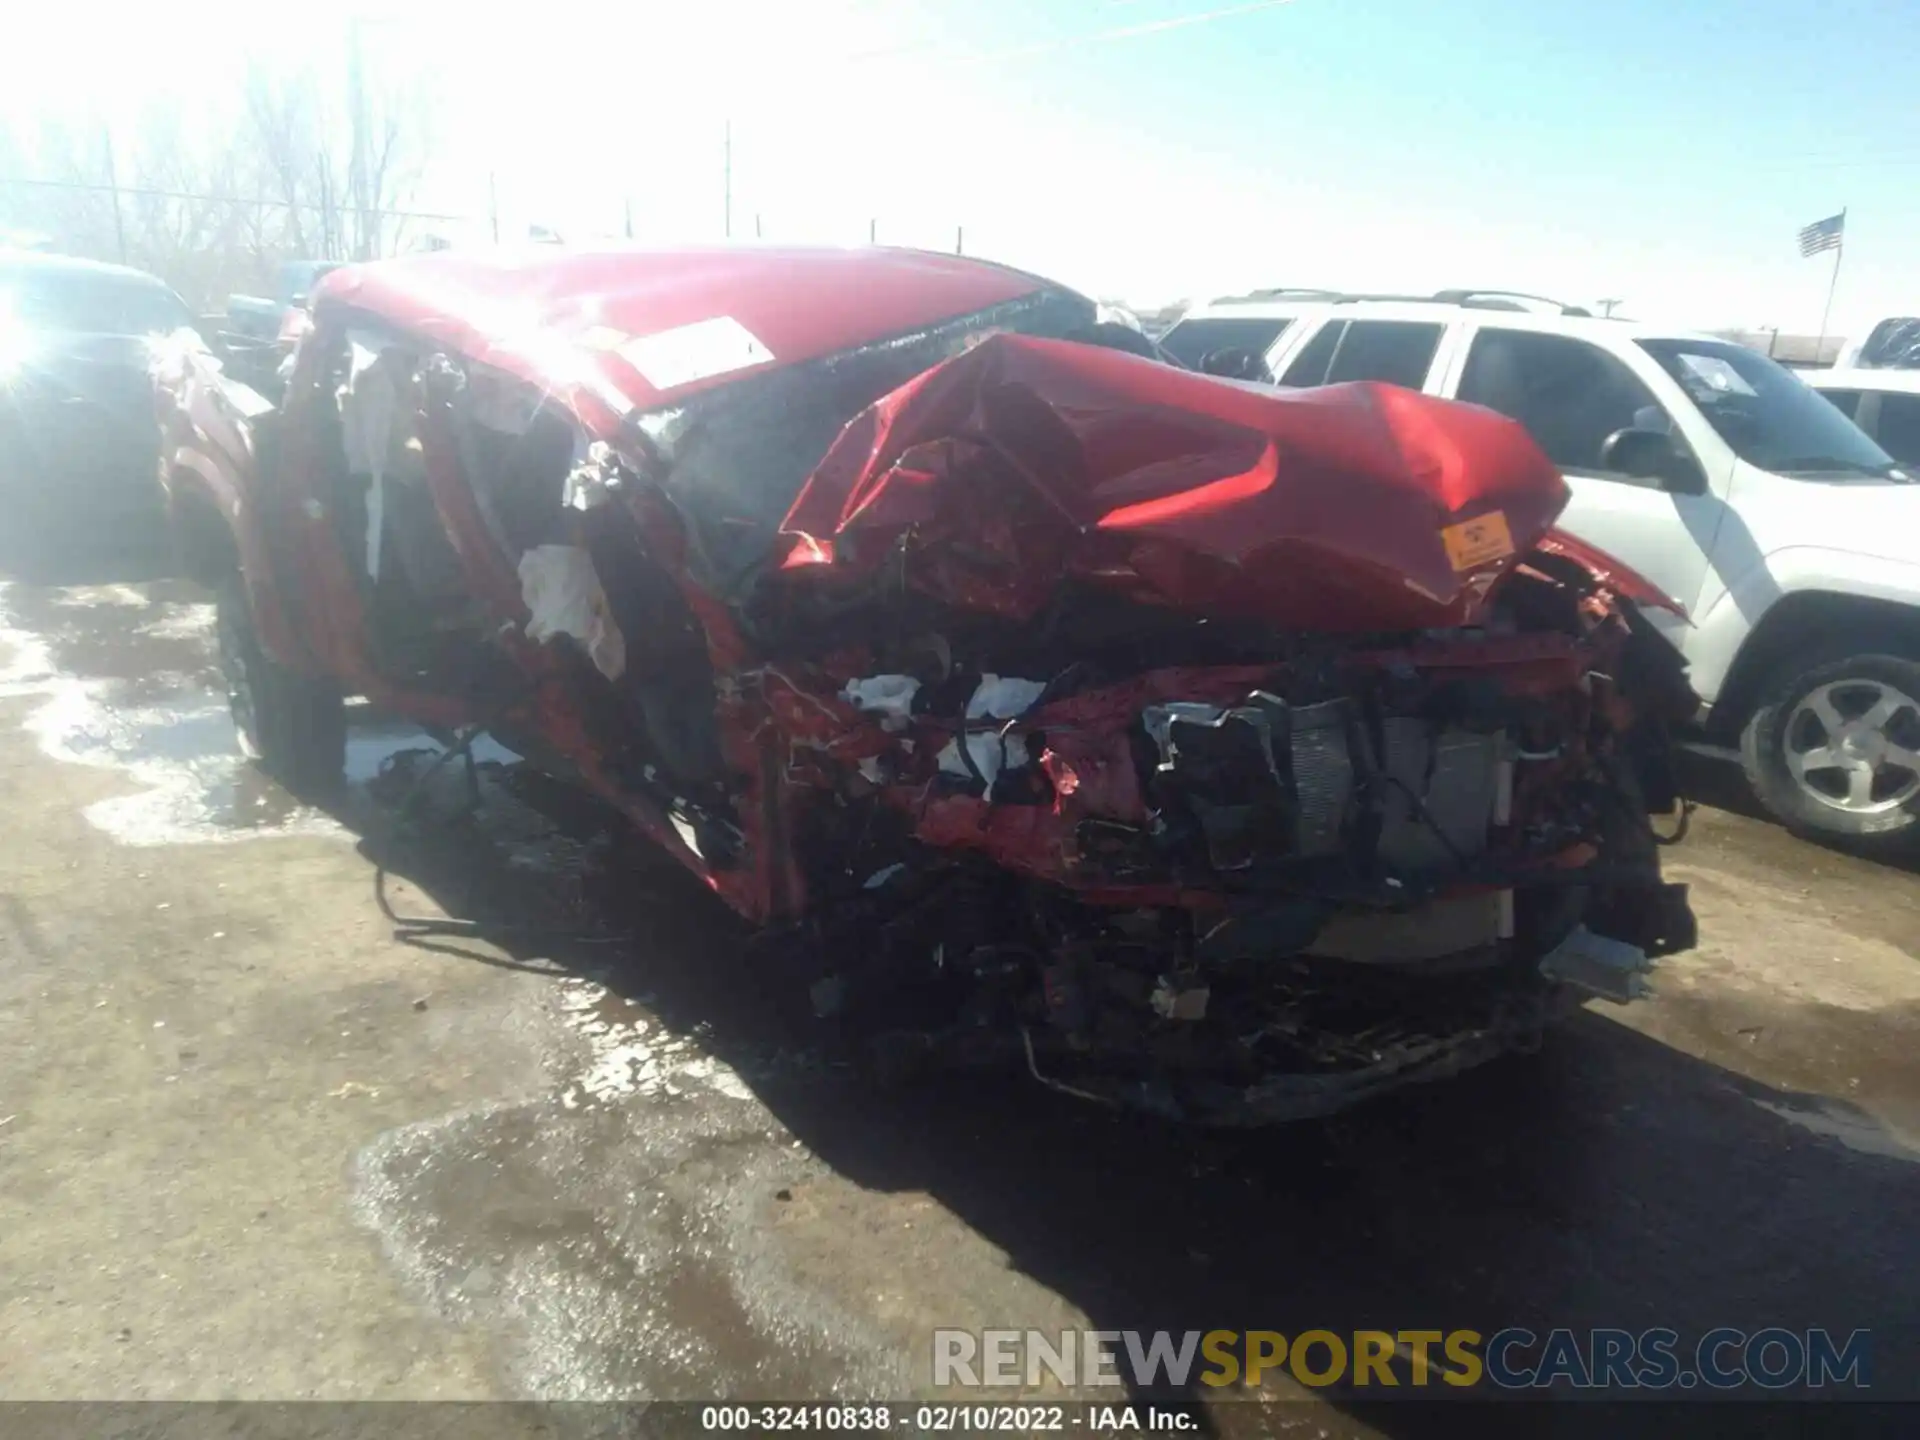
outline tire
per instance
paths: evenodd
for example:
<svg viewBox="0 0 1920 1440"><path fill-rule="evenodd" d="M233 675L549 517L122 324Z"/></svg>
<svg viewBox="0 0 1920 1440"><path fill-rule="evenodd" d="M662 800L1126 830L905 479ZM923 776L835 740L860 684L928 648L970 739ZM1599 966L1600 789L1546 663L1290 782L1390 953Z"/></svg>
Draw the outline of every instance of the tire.
<svg viewBox="0 0 1920 1440"><path fill-rule="evenodd" d="M1750 786L1765 808L1790 829L1816 837L1846 840L1871 849L1896 848L1920 839L1920 663L1888 654L1874 653L1788 664L1765 689L1741 736L1742 763Z"/></svg>
<svg viewBox="0 0 1920 1440"><path fill-rule="evenodd" d="M217 633L221 668L242 753L293 792L322 795L340 786L344 770L346 730L344 696L336 686L295 673L268 656L260 646L243 582L237 572L228 573L216 590Z"/></svg>

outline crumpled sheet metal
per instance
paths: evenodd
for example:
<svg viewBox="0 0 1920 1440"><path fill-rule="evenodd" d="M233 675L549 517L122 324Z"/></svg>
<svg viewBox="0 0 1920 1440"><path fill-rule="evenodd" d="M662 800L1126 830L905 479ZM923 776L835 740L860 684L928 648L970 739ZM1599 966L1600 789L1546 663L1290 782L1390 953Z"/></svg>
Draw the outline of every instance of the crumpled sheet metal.
<svg viewBox="0 0 1920 1440"><path fill-rule="evenodd" d="M1083 578L1152 602L1336 634L1473 624L1489 590L1550 527L1568 499L1564 480L1519 425L1486 410L1369 382L1290 392L1220 380L1091 346L998 334L889 394L850 423L810 478L782 525L786 583L871 573L911 530L913 583L945 600L1016 617L1036 613L1063 577Z"/></svg>
<svg viewBox="0 0 1920 1440"><path fill-rule="evenodd" d="M1686 608L1639 573L1600 549L1556 527L1536 542L1534 549L1539 553L1564 558L1590 574L1597 583L1615 595L1643 606L1665 610L1685 619L1689 618Z"/></svg>

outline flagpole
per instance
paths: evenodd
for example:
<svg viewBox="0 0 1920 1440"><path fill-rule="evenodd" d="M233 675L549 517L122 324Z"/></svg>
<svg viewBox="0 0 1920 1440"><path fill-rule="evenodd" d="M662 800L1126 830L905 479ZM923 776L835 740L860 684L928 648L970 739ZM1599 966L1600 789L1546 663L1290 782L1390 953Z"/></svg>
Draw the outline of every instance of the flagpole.
<svg viewBox="0 0 1920 1440"><path fill-rule="evenodd" d="M1839 272L1840 264L1844 251L1844 242L1846 210L1844 206L1840 216L1841 222L1835 248L1835 259L1814 358L1815 365L1820 364Z"/></svg>

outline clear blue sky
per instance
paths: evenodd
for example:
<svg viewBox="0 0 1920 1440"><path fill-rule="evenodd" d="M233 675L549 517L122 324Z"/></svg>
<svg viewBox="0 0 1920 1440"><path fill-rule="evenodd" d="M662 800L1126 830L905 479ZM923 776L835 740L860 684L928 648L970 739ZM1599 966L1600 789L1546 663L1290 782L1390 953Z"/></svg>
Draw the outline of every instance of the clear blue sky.
<svg viewBox="0 0 1920 1440"><path fill-rule="evenodd" d="M1920 305L1920 4L1734 0L1557 5L1504 0L1300 0L1156 34L1073 44L1011 63L1002 78L1049 109L1092 121L1114 135L1116 174L1131 140L1184 149L1254 186L1322 197L1272 229L1270 282L1321 283L1326 260L1341 259L1339 283L1399 285L1402 270L1429 278L1422 247L1437 246L1457 283L1518 283L1623 296L1644 308L1706 307L1699 323L1756 320L1817 324L1831 256L1800 261L1793 240L1799 226L1848 206L1848 253L1841 272L1843 309L1885 292L1888 304ZM1083 33L1181 12L1181 6L1135 1L1060 7L1044 28L1019 19L1020 5L989 1L942 12L947 34ZM1204 253L1212 225L1233 225L1245 209L1237 194L1189 197L1193 252ZM1476 264L1471 240L1489 226L1512 236ZM1188 11L1228 9L1231 0L1183 0ZM1303 231L1341 236L1343 257Z"/></svg>
<svg viewBox="0 0 1920 1440"><path fill-rule="evenodd" d="M560 0L488 13L450 0L346 0L361 13L374 81L419 92L433 124L413 202L483 216L492 175L509 228L533 219L575 234L618 232L629 201L642 239L714 238L721 232L721 132L733 127L734 234L854 242L877 220L881 240L946 246L964 224L968 249L1027 265L1098 293L1146 304L1264 282L1393 289L1495 283L1583 300L1621 296L1629 313L1690 325L1818 325L1832 257L1797 258L1795 231L1846 206L1850 216L1834 329L1845 332L1888 310L1920 310L1920 4L1620 0L1572 7L1487 0L1204 0ZM311 54L322 71L342 72L344 16L275 13L249 0L208 0L193 19L131 0L28 13L0 62L0 114L85 110L126 129L156 97L220 127L247 50ZM127 38L112 56L87 42L105 26ZM1206 14L1214 18L1131 35L1113 33Z"/></svg>

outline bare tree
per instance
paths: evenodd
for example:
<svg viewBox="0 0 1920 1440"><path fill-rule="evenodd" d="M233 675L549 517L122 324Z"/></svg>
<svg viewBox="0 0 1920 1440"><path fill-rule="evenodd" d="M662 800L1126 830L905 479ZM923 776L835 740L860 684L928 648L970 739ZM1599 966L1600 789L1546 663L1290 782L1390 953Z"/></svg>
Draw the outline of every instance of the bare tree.
<svg viewBox="0 0 1920 1440"><path fill-rule="evenodd" d="M30 140L11 135L0 168L0 221L6 228L49 240L64 253L131 264L163 276L196 306L208 307L234 288L255 283L278 248L277 229L247 197L254 186L244 138L230 126L209 127L208 138L187 134L170 108L156 105L139 115L119 140L103 124L44 116Z"/></svg>
<svg viewBox="0 0 1920 1440"><path fill-rule="evenodd" d="M259 274L266 254L263 246L248 243L259 219L258 208L242 202L251 188L243 142L229 138L197 144L182 130L175 110L155 106L140 118L120 182L128 187L120 204L130 255L140 266L164 276L194 304L206 309L235 287L249 283Z"/></svg>
<svg viewBox="0 0 1920 1440"><path fill-rule="evenodd" d="M0 188L0 221L10 230L53 241L70 252L94 258L119 259L122 249L112 201L105 128L84 118L76 122L57 116L43 116L31 132L7 132L4 178L17 182L31 179L39 183L13 183Z"/></svg>
<svg viewBox="0 0 1920 1440"><path fill-rule="evenodd" d="M405 235L404 203L419 174L425 151L425 102L418 91L357 84L352 105L335 102L311 62L252 61L229 115L215 115L191 133L167 108L156 106L116 137L96 119L44 116L31 134L0 128L0 231L46 237L64 252L129 263L162 275L198 307L217 305L234 289L261 289L282 260L372 258L393 252Z"/></svg>
<svg viewBox="0 0 1920 1440"><path fill-rule="evenodd" d="M301 256L331 258L330 200L327 191L328 160L322 140L324 126L319 94L310 74L298 82L283 82L258 63L249 68L244 94L247 138L257 168L261 194L280 201L274 242Z"/></svg>
<svg viewBox="0 0 1920 1440"><path fill-rule="evenodd" d="M332 105L312 67L292 68L256 60L250 67L245 93L249 138L265 187L286 207L286 244L294 253L315 258L368 259L391 253L404 234L405 216L396 213L418 177L424 153L425 108L419 94L357 83L343 108Z"/></svg>

